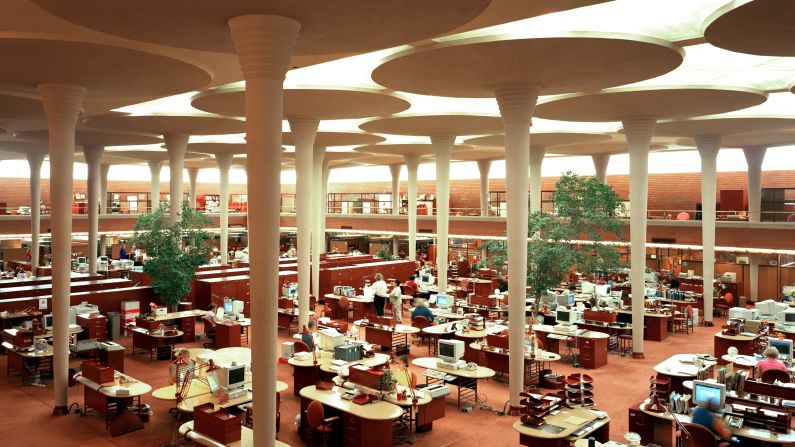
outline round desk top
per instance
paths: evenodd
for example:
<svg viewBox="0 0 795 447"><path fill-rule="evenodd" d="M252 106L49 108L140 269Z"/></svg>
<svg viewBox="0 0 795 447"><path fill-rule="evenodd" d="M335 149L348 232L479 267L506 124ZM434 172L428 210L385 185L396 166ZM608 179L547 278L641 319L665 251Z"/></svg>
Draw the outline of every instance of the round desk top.
<svg viewBox="0 0 795 447"><path fill-rule="evenodd" d="M171 385L159 388L152 392L152 397L159 400L176 401L176 393L177 391L175 383ZM191 384L186 397L194 397L209 392L209 388L203 382L194 380Z"/></svg>
<svg viewBox="0 0 795 447"><path fill-rule="evenodd" d="M235 361L238 364L251 364L251 349L244 347L230 347L216 350L202 355L203 359L212 359L217 364L230 364Z"/></svg>
<svg viewBox="0 0 795 447"><path fill-rule="evenodd" d="M414 405L409 394L402 400L398 400L395 393L389 393L383 396L383 400L390 403L403 407L407 407ZM417 405L424 405L430 403L433 399L429 393L422 390L417 389L414 396L418 398Z"/></svg>
<svg viewBox="0 0 795 447"><path fill-rule="evenodd" d="M544 325L540 325L536 324L538 325L533 325L533 330L540 332L551 333L568 336L575 337L595 339L609 338L609 335L605 333L593 331L588 331L579 334L574 331L559 331L554 328L554 326Z"/></svg>
<svg viewBox="0 0 795 447"><path fill-rule="evenodd" d="M555 353L541 350L541 353L533 358L530 357L530 352L526 351L524 357L528 360L532 360L542 362L560 361L561 357L560 355ZM483 347L480 342L472 342L469 346L473 349L481 351ZM509 354L506 352L490 351L485 352L493 352L507 356Z"/></svg>
<svg viewBox="0 0 795 447"><path fill-rule="evenodd" d="M164 339L168 339L181 337L184 335L184 331L178 330L174 333L167 335L165 333L161 334L156 334L150 333L146 334L153 338Z"/></svg>
<svg viewBox="0 0 795 447"><path fill-rule="evenodd" d="M34 349L33 351L17 350L13 351L20 356L26 358L35 358L52 357L54 352L53 346L48 344L46 351L39 351Z"/></svg>
<svg viewBox="0 0 795 447"><path fill-rule="evenodd" d="M721 357L724 361L732 363L739 366L746 367L756 367L758 360L754 356L742 355L732 356L728 354L725 354Z"/></svg>
<svg viewBox="0 0 795 447"><path fill-rule="evenodd" d="M401 416L404 413L401 407L392 403L384 401L380 401L364 405L360 405L348 400L343 399L335 387L331 390L319 390L313 385L302 388L300 391L300 395L305 398L319 401L323 404L364 419L373 420L392 420Z"/></svg>
<svg viewBox="0 0 795 447"><path fill-rule="evenodd" d="M569 437L583 425L578 425L574 426L565 422L568 417L575 417L584 420L583 424L593 421L597 419L597 415L589 409L579 408L573 409L563 409L557 414L546 418L548 422L566 428L558 433L546 432L536 427L532 427L525 425L520 421L516 421L513 425L514 430L521 434L540 439L560 439ZM601 420L605 423L609 423L610 418L606 416Z"/></svg>
<svg viewBox="0 0 795 447"><path fill-rule="evenodd" d="M355 364L359 364L370 367L384 364L389 361L389 355L380 353L375 353L373 357L367 357L357 361L351 363ZM338 371L338 369L334 369L336 366L331 363L332 359L326 358L321 364L320 360L318 363L322 371L327 373L336 374Z"/></svg>
<svg viewBox="0 0 795 447"><path fill-rule="evenodd" d="M276 392L279 393L284 391L288 389L288 384L284 382L280 381L276 381Z"/></svg>
<svg viewBox="0 0 795 447"><path fill-rule="evenodd" d="M412 364L422 368L432 369L444 372L451 375L466 378L479 379L483 379L492 377L496 374L495 371L487 367L479 366L475 370L461 369L454 370L437 367L437 361L440 359L433 357L422 357L420 358L416 358L412 360Z"/></svg>
<svg viewBox="0 0 795 447"><path fill-rule="evenodd" d="M405 334L412 334L419 333L420 329L415 327L401 324L397 324L394 328L394 333ZM362 327L363 319L362 320L357 320L352 324ZM363 326L363 327L367 328L369 326ZM393 328L389 327L389 331Z"/></svg>
<svg viewBox="0 0 795 447"><path fill-rule="evenodd" d="M658 373L670 376L683 377L695 377L697 374L693 361L695 354L675 354L662 362L654 366L654 371ZM710 360L705 360L704 363L705 367L709 367L713 366L718 362Z"/></svg>
<svg viewBox="0 0 795 447"><path fill-rule="evenodd" d="M423 333L434 335L451 334L456 332L457 330L458 323L446 323L442 324L439 324L426 327L422 329Z"/></svg>
<svg viewBox="0 0 795 447"><path fill-rule="evenodd" d="M179 427L179 434L191 439L201 445L217 445L217 442L200 433L193 430L194 422L190 421L183 424ZM226 445L229 447L253 447L253 430L244 426L241 429L241 440ZM290 447L290 445L275 439L275 447Z"/></svg>
<svg viewBox="0 0 795 447"><path fill-rule="evenodd" d="M717 332L714 337L734 341L752 341L759 337L757 335L752 336L740 335L731 335L723 334L722 331Z"/></svg>

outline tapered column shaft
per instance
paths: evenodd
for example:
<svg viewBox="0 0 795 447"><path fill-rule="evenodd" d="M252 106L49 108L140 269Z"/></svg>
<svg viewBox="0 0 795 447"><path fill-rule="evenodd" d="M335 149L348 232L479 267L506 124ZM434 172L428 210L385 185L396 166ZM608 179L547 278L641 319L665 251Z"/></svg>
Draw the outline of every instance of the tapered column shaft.
<svg viewBox="0 0 795 447"><path fill-rule="evenodd" d="M88 251L89 273L93 274L97 273L98 228L99 218L98 214L99 206L100 184L100 164L104 147L100 146L86 146L83 150L88 167L87 184L88 220Z"/></svg>
<svg viewBox="0 0 795 447"><path fill-rule="evenodd" d="M489 174L492 161L490 160L478 160L477 164L480 176L480 186L479 190L480 198L480 216L489 216Z"/></svg>
<svg viewBox="0 0 795 447"><path fill-rule="evenodd" d="M717 186L716 173L716 163L721 141L719 136L696 137L696 143L701 161L702 213L703 281L704 313L703 317L705 322L711 322L713 312L715 257L716 193Z"/></svg>
<svg viewBox="0 0 795 447"><path fill-rule="evenodd" d="M184 179L184 161L189 139L189 136L184 134L164 134L163 137L169 157L170 185L170 221L175 222L179 221L183 199Z"/></svg>
<svg viewBox="0 0 795 447"><path fill-rule="evenodd" d="M37 268L39 264L40 248L40 220L41 209L40 205L41 199L41 169L45 155L41 153L28 153L27 158L30 170L30 189L31 211L31 245L30 249L31 255L31 274L37 276Z"/></svg>
<svg viewBox="0 0 795 447"><path fill-rule="evenodd" d="M151 211L156 210L160 205L161 183L160 178L160 174L162 166L162 161L158 160L149 160L148 165L150 170L151 194Z"/></svg>

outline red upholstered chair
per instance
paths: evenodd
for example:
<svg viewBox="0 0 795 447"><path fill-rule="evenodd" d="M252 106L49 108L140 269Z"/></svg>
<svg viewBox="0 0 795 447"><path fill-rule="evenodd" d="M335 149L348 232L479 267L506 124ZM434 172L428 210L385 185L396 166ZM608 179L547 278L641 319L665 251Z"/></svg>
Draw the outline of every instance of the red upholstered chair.
<svg viewBox="0 0 795 447"><path fill-rule="evenodd" d="M717 446L718 443L712 431L701 425L689 423L683 424L684 429L687 433L681 431L680 435L684 447L710 447Z"/></svg>
<svg viewBox="0 0 795 447"><path fill-rule="evenodd" d="M423 333L421 329L431 326L431 322L426 317L422 316L415 316L412 320L412 326L421 330L418 334L418 346L429 340L429 336Z"/></svg>
<svg viewBox="0 0 795 447"><path fill-rule="evenodd" d="M323 405L318 401L312 401L307 408L307 423L312 429L314 434L319 438L321 447L322 446L328 445L333 434L339 430L339 416L335 416L330 418L325 418Z"/></svg>
<svg viewBox="0 0 795 447"><path fill-rule="evenodd" d="M689 333L690 325L689 327L687 315L687 309L685 313L681 313L677 315L673 318L673 328L674 332L682 332ZM692 307L691 309L691 316L692 314Z"/></svg>
<svg viewBox="0 0 795 447"><path fill-rule="evenodd" d="M728 310L732 307L734 298L731 293L725 293L721 300L715 303L715 310L719 312L721 316L728 316Z"/></svg>
<svg viewBox="0 0 795 447"><path fill-rule="evenodd" d="M204 336L208 341L204 343L204 347L213 347L215 344L216 330L216 326L214 322L207 316L203 316L202 319L203 326Z"/></svg>
<svg viewBox="0 0 795 447"><path fill-rule="evenodd" d="M295 353L304 352L310 352L310 349L308 345L302 341L295 341L294 344L294 351Z"/></svg>
<svg viewBox="0 0 795 447"><path fill-rule="evenodd" d="M408 285L403 284L402 287L402 292L404 295L408 295L413 297L417 294L414 288Z"/></svg>
<svg viewBox="0 0 795 447"><path fill-rule="evenodd" d="M685 212L681 212L677 214L676 219L679 220L690 220L690 216L689 213Z"/></svg>
<svg viewBox="0 0 795 447"><path fill-rule="evenodd" d="M340 320L353 320L353 309L352 305L347 297L343 296L339 298L339 302Z"/></svg>
<svg viewBox="0 0 795 447"><path fill-rule="evenodd" d="M766 383L773 383L777 381L784 383L790 383L790 378L789 373L785 371L776 369L770 369L763 372L761 376L761 380Z"/></svg>

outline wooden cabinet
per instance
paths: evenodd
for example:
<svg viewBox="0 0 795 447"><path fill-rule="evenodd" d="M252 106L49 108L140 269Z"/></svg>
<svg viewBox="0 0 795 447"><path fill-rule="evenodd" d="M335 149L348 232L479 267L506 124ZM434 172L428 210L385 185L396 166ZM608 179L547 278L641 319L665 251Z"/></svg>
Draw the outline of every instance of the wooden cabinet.
<svg viewBox="0 0 795 447"><path fill-rule="evenodd" d="M107 321L105 316L100 314L94 315L82 314L77 316L77 324L81 326L84 330L80 334L80 339L95 339L100 342L106 341L107 337Z"/></svg>
<svg viewBox="0 0 795 447"><path fill-rule="evenodd" d="M650 416L640 410L640 405L636 405L628 409L629 417L629 423L628 425L629 431L637 433L641 436L641 445L645 445L654 441L654 424Z"/></svg>
<svg viewBox="0 0 795 447"><path fill-rule="evenodd" d="M217 349L232 347L241 347L241 326L235 322L228 322L223 322L216 325L216 337L215 344Z"/></svg>
<svg viewBox="0 0 795 447"><path fill-rule="evenodd" d="M592 369L598 368L607 364L607 338L592 338L578 337L577 340L580 353L580 365L585 368Z"/></svg>

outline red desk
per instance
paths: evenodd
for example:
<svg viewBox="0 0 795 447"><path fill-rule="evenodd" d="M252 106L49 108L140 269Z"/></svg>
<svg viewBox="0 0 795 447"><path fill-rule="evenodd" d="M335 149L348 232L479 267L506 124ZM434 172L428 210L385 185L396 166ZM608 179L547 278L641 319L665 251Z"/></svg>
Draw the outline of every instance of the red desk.
<svg viewBox="0 0 795 447"><path fill-rule="evenodd" d="M215 344L217 349L232 347L241 347L241 326L235 322L224 321L216 325L216 337Z"/></svg>

